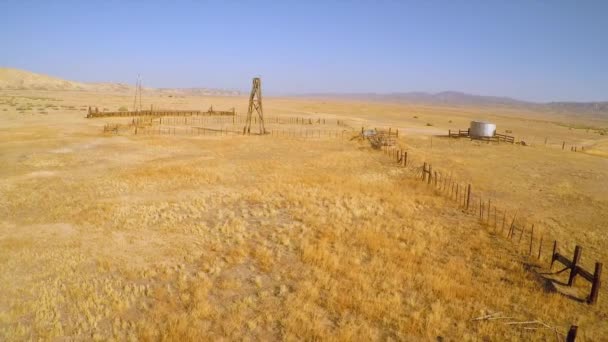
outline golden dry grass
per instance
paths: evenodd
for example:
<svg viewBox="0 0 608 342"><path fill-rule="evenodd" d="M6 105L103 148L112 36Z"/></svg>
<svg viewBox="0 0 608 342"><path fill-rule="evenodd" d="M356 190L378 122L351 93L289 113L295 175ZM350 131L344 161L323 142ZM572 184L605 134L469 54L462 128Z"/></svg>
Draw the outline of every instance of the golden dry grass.
<svg viewBox="0 0 608 342"><path fill-rule="evenodd" d="M565 331L572 324L580 324L582 338L599 341L608 334L606 289L601 292L599 305L590 307L549 290L524 264L525 260L514 247L420 183L405 169L399 168L364 143L338 139L305 140L270 137L195 137L101 136L101 127L112 120L85 120L81 111L58 110L46 116L22 115L9 105L10 111L1 118L4 128L0 132L0 286L0 339L11 340L68 338L102 340L238 340L432 340L440 336L452 340L493 340L552 339L551 330L525 330L496 321L470 321L475 317L499 311L517 321L539 320ZM510 208L526 207L541 219L565 222L545 229L559 236L569 234L578 226L582 244L605 254L605 193L596 185L606 181L605 158L541 147L493 146L435 140L431 150L428 137L413 134L431 119L410 123L410 106L270 98L265 105L269 114L308 115L349 118L351 124L392 125L412 129L402 142L416 162L428 160L475 184L475 190L490 192L509 187L494 196ZM130 103L127 96L80 93L12 92L3 95L62 98L62 104L78 108L93 103L112 108ZM246 104L245 98L201 98L154 98L172 108L237 106L239 112ZM442 109L415 108L419 115L442 117ZM454 108L453 122L480 112ZM534 183L544 190L533 197L522 192ZM591 203L584 215L578 212L581 199ZM515 116L505 116L506 123L519 121ZM586 177L567 177L577 171ZM20 97L13 101L38 101ZM508 159L513 167L500 166Z"/></svg>

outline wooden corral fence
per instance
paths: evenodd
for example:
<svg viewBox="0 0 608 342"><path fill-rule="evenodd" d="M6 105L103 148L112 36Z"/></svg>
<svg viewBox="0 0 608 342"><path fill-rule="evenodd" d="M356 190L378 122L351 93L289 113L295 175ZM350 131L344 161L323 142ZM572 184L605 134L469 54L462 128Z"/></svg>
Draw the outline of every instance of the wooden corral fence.
<svg viewBox="0 0 608 342"><path fill-rule="evenodd" d="M465 137L469 137L469 129L465 130L460 130L452 132L452 130L449 130L448 133L448 137L453 138Z"/></svg>
<svg viewBox="0 0 608 342"><path fill-rule="evenodd" d="M407 151L391 146L384 146L381 150L400 166L405 167L411 165L407 169L414 172L414 176L432 187L439 194L445 195L456 202L459 207L467 214L478 215L480 223L485 226L493 228L493 232L500 236L504 236L518 246L519 252L523 242L524 252L528 258L534 258L541 260L543 248L549 241L544 234L535 231L535 224L529 224L526 219L522 224L522 218L516 211L510 215L506 209L501 209L489 198L484 200L481 194L472 194L472 184L458 182L451 174L441 172L433 168L431 164L425 162L419 167L407 161ZM558 242L554 241L549 261L551 270L556 260L567 267L563 270L570 270L567 286L574 286L576 277L580 277L592 284L590 292L585 301L590 305L597 304L601 286L602 262L596 262L594 272L592 273L584 269L580 264L583 247L576 245L572 261L558 251ZM562 333L566 341L573 342L577 339L578 325L571 325L567 333Z"/></svg>
<svg viewBox="0 0 608 342"><path fill-rule="evenodd" d="M239 135L243 134L240 130L229 127L216 128L196 127L198 126L184 127L156 126L152 127L134 127L134 135L153 135L162 136L166 135L173 136L218 136ZM341 138L339 139L349 138L353 135L351 130L334 130L312 129L267 129L267 136L277 137L309 139L322 138ZM119 133L114 131L108 130L107 132Z"/></svg>
<svg viewBox="0 0 608 342"><path fill-rule="evenodd" d="M558 245L557 241L554 241L553 250L551 261L551 269L552 269L554 262L557 261L564 265L568 269L570 269L569 279L567 285L572 286L574 285L576 277L579 276L591 283L591 287L590 294L587 299L587 303L591 304L595 304L597 301L601 284L602 262L595 262L595 268L593 273L587 271L579 265L582 254L582 247L578 245L575 248L572 260L570 260L562 254L558 253Z"/></svg>
<svg viewBox="0 0 608 342"><path fill-rule="evenodd" d="M239 131L233 130L226 128L213 129L209 128L201 127L166 127L157 126L153 127L135 127L134 135L156 135L160 136L164 135L181 136L222 136L235 135L239 134Z"/></svg>
<svg viewBox="0 0 608 342"><path fill-rule="evenodd" d="M470 136L470 130L468 129L466 130L460 130L456 131L448 130L448 138L461 138L463 137L472 139L498 143L503 142L514 144L516 139L512 136L501 134L496 133L493 137L474 137Z"/></svg>
<svg viewBox="0 0 608 342"><path fill-rule="evenodd" d="M163 116L147 115L143 116L132 117L130 124L110 123L104 127L104 133L112 133L116 134L123 133L157 135L214 135L216 131L229 132L234 133L241 130L234 127L243 123L245 116L234 115L226 116ZM266 123L300 127L274 128L267 129L267 135L286 137L301 137L305 138L345 136L352 131L351 126L344 120L336 119L335 121L322 118L311 118L275 116L265 118ZM321 127L335 124L337 129L313 129L314 126ZM251 119L256 122L257 117ZM120 131L117 127L121 127Z"/></svg>
<svg viewBox="0 0 608 342"><path fill-rule="evenodd" d="M530 146L541 146L559 148L564 151L568 150L572 152L584 152L585 150L589 150L590 145L582 145L580 141L579 142L567 141L550 137L525 136L515 137L511 135L496 133L494 137L488 138L475 138L469 136L469 129L465 130L448 130L448 134L447 137L452 138L469 138L478 140L500 142L504 142L514 144L518 144Z"/></svg>
<svg viewBox="0 0 608 342"><path fill-rule="evenodd" d="M478 216L480 223L493 229L495 233L506 238L517 246L519 250L530 258L541 259L543 250L551 240L517 211L509 213L507 209L502 209L489 197L485 198L481 193L474 194L470 183L463 183L458 181L449 173L445 173L433 168L432 164L424 162L421 166L415 166L409 161L407 151L391 146L385 146L381 149L400 166L406 167L410 164L409 170L413 171L416 177L435 189L436 193L444 195L456 202L465 213ZM601 283L602 262L595 262L595 269L593 273L586 270L580 265L580 256L583 248L577 245L572 262L557 251L557 242L554 242L553 250L548 261L553 265L556 260L571 270L568 285L573 286L575 277L579 276L591 283L591 289L586 301L589 305L597 304Z"/></svg>
<svg viewBox="0 0 608 342"><path fill-rule="evenodd" d="M213 123L226 124L242 124L246 121L246 116L239 115L219 116L208 115L196 116L168 116L142 115L141 116L133 117L132 124L137 125L141 123L147 124L151 122L155 124L172 125L201 125ZM336 119L336 121L322 118L309 118L282 116L265 116L265 123L270 124L301 125L299 126L324 125L336 125L342 127L352 127L344 120ZM252 122L257 123L257 117L252 117Z"/></svg>
<svg viewBox="0 0 608 342"><path fill-rule="evenodd" d="M104 124L103 132L106 133L111 133L118 134L122 132L126 132L130 131L132 127L131 125L117 124L106 124L105 126Z"/></svg>
<svg viewBox="0 0 608 342"><path fill-rule="evenodd" d="M366 130L363 126L361 129L361 136L367 139L374 148L380 148L386 146L393 146L395 143L399 135L398 129L393 130L392 128L384 129L379 129L375 128Z"/></svg>
<svg viewBox="0 0 608 342"><path fill-rule="evenodd" d="M151 116L161 117L164 116L233 116L237 114L234 108L229 111L215 111L212 106L208 111L192 110L171 110L155 109L135 111L129 111L99 112L97 107L93 108L89 107L87 118L117 117L128 117Z"/></svg>
<svg viewBox="0 0 608 342"><path fill-rule="evenodd" d="M495 135L496 141L500 142L501 140L507 143L515 144L515 138L512 136L500 134L496 133Z"/></svg>

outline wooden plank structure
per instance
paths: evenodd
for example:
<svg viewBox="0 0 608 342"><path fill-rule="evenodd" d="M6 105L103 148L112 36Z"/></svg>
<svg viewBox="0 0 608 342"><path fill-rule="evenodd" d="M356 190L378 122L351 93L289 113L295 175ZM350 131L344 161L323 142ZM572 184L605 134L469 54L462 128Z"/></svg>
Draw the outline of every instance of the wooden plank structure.
<svg viewBox="0 0 608 342"><path fill-rule="evenodd" d="M258 76L257 78L253 78L252 89L250 94L248 111L247 116L246 123L243 129L243 134L250 134L251 128L252 118L253 112L254 110L257 114L256 118L258 118L259 128L259 135L267 134L266 133L264 122L263 109L262 103L261 80Z"/></svg>
<svg viewBox="0 0 608 342"><path fill-rule="evenodd" d="M460 130L456 131L448 130L448 138L461 138L463 137L477 140L499 142L504 142L514 144L516 139L512 136L501 134L496 133L493 137L471 137L469 128L466 130Z"/></svg>
<svg viewBox="0 0 608 342"><path fill-rule="evenodd" d="M452 132L450 129L448 132L448 137L453 138L465 137L469 137L469 129L465 130L460 130Z"/></svg>
<svg viewBox="0 0 608 342"><path fill-rule="evenodd" d="M558 252L558 245L557 241L554 241L551 263L551 269L555 261L559 262L570 269L569 279L567 285L569 286L573 286L578 275L592 284L590 295L587 297L587 303L592 304L597 303L601 283L602 263L596 261L594 273L589 272L581 267L579 264L582 253L582 247L577 245L575 248L572 260L570 260L566 257Z"/></svg>
<svg viewBox="0 0 608 342"><path fill-rule="evenodd" d="M89 107L87 118L119 117L127 117L150 116L160 117L165 116L235 116L236 112L234 108L228 111L215 111L212 106L207 111L195 110L167 110L161 109L159 110L155 109L135 111L125 111L103 112L99 112L98 108Z"/></svg>
<svg viewBox="0 0 608 342"><path fill-rule="evenodd" d="M394 146L397 139L399 135L398 129L394 130L390 128L387 130L381 129L365 130L362 126L361 135L367 139L374 148L380 148L384 146Z"/></svg>

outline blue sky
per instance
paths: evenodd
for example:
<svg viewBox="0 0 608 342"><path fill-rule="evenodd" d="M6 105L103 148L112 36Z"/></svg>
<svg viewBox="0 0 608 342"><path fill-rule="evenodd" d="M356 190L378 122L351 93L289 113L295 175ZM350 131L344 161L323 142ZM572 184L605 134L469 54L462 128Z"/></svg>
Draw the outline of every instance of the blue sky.
<svg viewBox="0 0 608 342"><path fill-rule="evenodd" d="M569 100L584 101L608 99L608 1L551 1L547 0L475 1L219 1L22 1L2 0L0 4L0 66L24 69L78 81L108 81L133 83L140 72L145 86L160 87L211 87L247 90L253 76L262 76L265 92L277 94L319 92L385 92L454 90L478 94L506 96L535 101Z"/></svg>

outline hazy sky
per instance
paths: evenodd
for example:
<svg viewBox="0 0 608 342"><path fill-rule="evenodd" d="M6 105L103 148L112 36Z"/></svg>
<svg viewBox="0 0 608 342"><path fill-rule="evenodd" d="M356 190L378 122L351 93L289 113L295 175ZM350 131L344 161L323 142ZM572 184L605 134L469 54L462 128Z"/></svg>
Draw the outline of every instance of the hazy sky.
<svg viewBox="0 0 608 342"><path fill-rule="evenodd" d="M265 1L169 1L144 3L140 1L20 1L0 0L0 66L20 68L78 81L111 81L133 83L140 72L145 86L160 87L214 87L248 90L252 76L261 75L266 93L439 91L454 90L486 95L501 95L536 101L563 100L608 100L608 1L503 0L491 1Z"/></svg>

